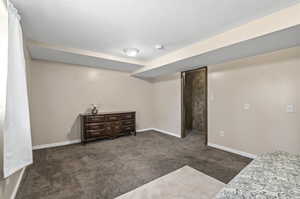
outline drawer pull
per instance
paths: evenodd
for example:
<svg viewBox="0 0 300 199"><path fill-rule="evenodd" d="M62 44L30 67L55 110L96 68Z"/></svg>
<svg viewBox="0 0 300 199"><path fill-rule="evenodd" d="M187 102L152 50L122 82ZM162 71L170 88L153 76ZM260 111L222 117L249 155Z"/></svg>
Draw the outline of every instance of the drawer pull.
<svg viewBox="0 0 300 199"><path fill-rule="evenodd" d="M125 114L121 116L123 117L121 118L126 119L133 119L134 118L134 114Z"/></svg>
<svg viewBox="0 0 300 199"><path fill-rule="evenodd" d="M105 121L105 117L103 116L87 116L86 119L87 122L92 122L101 121Z"/></svg>
<svg viewBox="0 0 300 199"><path fill-rule="evenodd" d="M107 117L107 121L115 121L120 119L120 116L118 115L108 115Z"/></svg>
<svg viewBox="0 0 300 199"><path fill-rule="evenodd" d="M126 125L132 125L134 122L131 120L127 121L124 121L123 124Z"/></svg>
<svg viewBox="0 0 300 199"><path fill-rule="evenodd" d="M105 132L105 129L98 129L94 130L86 130L87 133L101 133Z"/></svg>
<svg viewBox="0 0 300 199"><path fill-rule="evenodd" d="M134 130L133 126L125 126L124 125L123 130L127 131L132 130Z"/></svg>

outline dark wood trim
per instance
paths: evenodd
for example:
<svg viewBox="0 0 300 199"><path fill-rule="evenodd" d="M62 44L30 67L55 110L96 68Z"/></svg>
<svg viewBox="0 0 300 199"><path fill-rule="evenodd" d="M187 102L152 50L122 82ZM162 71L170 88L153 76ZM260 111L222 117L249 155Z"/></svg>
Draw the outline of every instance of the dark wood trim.
<svg viewBox="0 0 300 199"><path fill-rule="evenodd" d="M205 87L206 85L206 96L205 100L206 98L205 102L206 106L205 107L206 117L206 121L205 125L206 127L205 142L206 147L208 144L208 70L207 66L203 67L205 68L205 74L206 78L205 78L206 80L205 85L206 83Z"/></svg>
<svg viewBox="0 0 300 199"><path fill-rule="evenodd" d="M207 66L202 66L204 67L201 67L194 69L181 72L181 137L185 138L184 137L186 136L185 131L185 112L184 97L185 78L186 73L193 72L205 69L206 80L205 85L206 83L206 105L205 109L206 115L206 124L205 124L207 132L206 131L205 138L205 145L209 144L208 143L208 71Z"/></svg>
<svg viewBox="0 0 300 199"><path fill-rule="evenodd" d="M181 136L183 139L186 135L185 130L185 113L186 109L185 111L184 100L184 95L185 79L185 72L181 72Z"/></svg>
<svg viewBox="0 0 300 199"><path fill-rule="evenodd" d="M193 69L181 72L182 73L194 72L199 70L206 69L207 71L207 66L203 66Z"/></svg>

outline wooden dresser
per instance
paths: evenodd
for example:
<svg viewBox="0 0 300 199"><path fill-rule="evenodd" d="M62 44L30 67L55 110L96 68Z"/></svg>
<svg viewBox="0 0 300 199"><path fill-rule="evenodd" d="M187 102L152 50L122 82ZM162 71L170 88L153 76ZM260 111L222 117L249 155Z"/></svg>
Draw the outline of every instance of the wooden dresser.
<svg viewBox="0 0 300 199"><path fill-rule="evenodd" d="M114 138L125 135L129 135L133 134L136 135L136 129L135 112L107 112L101 113L95 115L89 114L80 114L81 122L81 139L82 143L85 143L91 141L108 138Z"/></svg>

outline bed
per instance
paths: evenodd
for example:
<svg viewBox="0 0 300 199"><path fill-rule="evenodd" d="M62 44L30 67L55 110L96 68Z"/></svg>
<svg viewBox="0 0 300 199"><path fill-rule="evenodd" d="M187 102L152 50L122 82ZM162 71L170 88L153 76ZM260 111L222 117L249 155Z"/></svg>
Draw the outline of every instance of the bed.
<svg viewBox="0 0 300 199"><path fill-rule="evenodd" d="M300 199L300 155L295 155L284 152L275 152L264 154L259 156L254 160L244 169L231 181L216 195L215 199Z"/></svg>

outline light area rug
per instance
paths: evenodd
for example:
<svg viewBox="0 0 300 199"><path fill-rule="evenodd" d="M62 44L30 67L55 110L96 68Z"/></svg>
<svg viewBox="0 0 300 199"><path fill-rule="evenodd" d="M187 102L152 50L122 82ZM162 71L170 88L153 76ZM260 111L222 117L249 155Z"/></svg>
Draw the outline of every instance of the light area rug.
<svg viewBox="0 0 300 199"><path fill-rule="evenodd" d="M225 185L225 184L192 168L188 166L184 166L184 167L152 181L127 193L116 198L117 199L212 199Z"/></svg>

